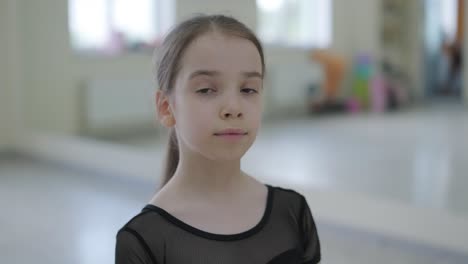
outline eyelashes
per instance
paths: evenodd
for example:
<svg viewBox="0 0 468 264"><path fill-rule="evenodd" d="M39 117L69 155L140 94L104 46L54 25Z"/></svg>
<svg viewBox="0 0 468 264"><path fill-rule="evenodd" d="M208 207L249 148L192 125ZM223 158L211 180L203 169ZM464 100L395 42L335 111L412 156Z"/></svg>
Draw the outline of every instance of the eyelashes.
<svg viewBox="0 0 468 264"><path fill-rule="evenodd" d="M216 93L217 91L215 89L211 88L203 88L196 91L196 93L197 93L206 95ZM249 94L256 94L259 92L255 89L251 88L242 88L241 91L242 93Z"/></svg>
<svg viewBox="0 0 468 264"><path fill-rule="evenodd" d="M250 88L244 88L240 90L248 94L253 94L258 93L258 91L254 89Z"/></svg>
<svg viewBox="0 0 468 264"><path fill-rule="evenodd" d="M213 89L209 88L202 88L204 89L200 89L196 91L196 93L203 94L211 94L217 92Z"/></svg>

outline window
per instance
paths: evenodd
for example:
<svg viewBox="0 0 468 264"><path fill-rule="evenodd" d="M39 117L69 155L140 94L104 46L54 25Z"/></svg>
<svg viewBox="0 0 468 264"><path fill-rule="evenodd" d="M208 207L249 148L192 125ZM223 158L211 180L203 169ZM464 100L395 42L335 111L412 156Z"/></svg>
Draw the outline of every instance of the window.
<svg viewBox="0 0 468 264"><path fill-rule="evenodd" d="M270 44L324 48L328 47L331 43L332 17L332 0L257 0L258 33L263 42Z"/></svg>
<svg viewBox="0 0 468 264"><path fill-rule="evenodd" d="M447 42L452 42L456 39L457 23L457 15L458 7L457 2L459 1L453 0L442 0L444 1L440 1L441 8L440 12L441 16L442 31Z"/></svg>
<svg viewBox="0 0 468 264"><path fill-rule="evenodd" d="M69 0L69 25L70 39L73 49L80 51L94 51L106 53L117 53L126 50L139 50L147 48L151 49L161 40L162 36L174 23L174 0Z"/></svg>

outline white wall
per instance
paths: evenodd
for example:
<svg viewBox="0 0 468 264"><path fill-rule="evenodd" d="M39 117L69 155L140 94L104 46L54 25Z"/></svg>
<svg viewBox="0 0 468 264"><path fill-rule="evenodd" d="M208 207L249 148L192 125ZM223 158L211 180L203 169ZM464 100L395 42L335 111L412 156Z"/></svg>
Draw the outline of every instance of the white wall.
<svg viewBox="0 0 468 264"><path fill-rule="evenodd" d="M69 44L67 20L68 11L67 1L49 0L34 1L20 0L21 15L24 23L21 29L25 39L24 48L26 61L25 66L25 82L26 92L25 101L26 121L33 130L51 131L69 134L78 134L80 122L79 88L82 81L94 77L151 78L150 55L126 55L115 58L100 56L96 57L90 56L79 56L70 49Z"/></svg>
<svg viewBox="0 0 468 264"><path fill-rule="evenodd" d="M20 79L21 71L21 55L19 49L18 19L17 12L17 6L14 0L0 1L0 35L3 37L0 45L0 151L13 149L16 142L19 138L19 136L22 131L22 118L20 96L21 92L20 89L21 83Z"/></svg>
<svg viewBox="0 0 468 264"><path fill-rule="evenodd" d="M255 0L239 0L235 1L221 0L199 0L195 1L191 0L177 0L176 11L176 21L179 22L190 17L194 14L198 13L211 14L216 13L220 13L233 16L235 17L244 23L249 27L255 29L256 25L256 4Z"/></svg>
<svg viewBox="0 0 468 264"><path fill-rule="evenodd" d="M61 132L70 132L74 130L75 116L75 101L71 80L72 70L69 64L72 56L68 53L67 32L67 1L56 1L52 0L34 1L20 0L19 6L22 23L20 30L24 40L22 48L25 64L23 75L24 79L24 95L25 117L29 128L40 130L55 130Z"/></svg>
<svg viewBox="0 0 468 264"><path fill-rule="evenodd" d="M80 119L78 93L78 88L82 80L98 76L105 78L119 77L124 78L152 78L150 54L126 55L117 58L99 57L86 57L78 56L70 50L68 40L67 13L67 1L53 0L30 1L26 0L9 0L18 6L19 29L18 34L21 41L16 45L21 52L21 80L17 81L23 86L21 101L23 105L25 122L28 129L46 131L52 131L67 134L77 134L80 127ZM334 0L334 21L333 47L348 57L358 51L366 50L378 55L378 4L373 0ZM212 13L223 12L237 17L251 27L255 29L256 23L255 1L251 0L228 1L214 0L202 0L198 1L184 0L177 0L176 20L179 21L188 17L195 13ZM267 66L278 64L293 63L298 60L303 60L309 51L299 49L270 47L266 47Z"/></svg>
<svg viewBox="0 0 468 264"><path fill-rule="evenodd" d="M380 1L372 0L355 0L351 1L347 0L333 0L333 41L332 48L345 56L349 56L361 52L365 52L370 54L373 56L379 56L379 49L380 45L379 40L380 14Z"/></svg>
<svg viewBox="0 0 468 264"><path fill-rule="evenodd" d="M7 75L8 77L7 71L8 67L6 58L7 56L7 48L3 42L0 45L0 152L6 146L10 139L11 133L9 126L9 120L7 114L8 110L7 105L7 97L6 95L9 89L8 84ZM4 1L0 1L0 35L5 36L7 31L7 25L6 21L7 13L7 3Z"/></svg>

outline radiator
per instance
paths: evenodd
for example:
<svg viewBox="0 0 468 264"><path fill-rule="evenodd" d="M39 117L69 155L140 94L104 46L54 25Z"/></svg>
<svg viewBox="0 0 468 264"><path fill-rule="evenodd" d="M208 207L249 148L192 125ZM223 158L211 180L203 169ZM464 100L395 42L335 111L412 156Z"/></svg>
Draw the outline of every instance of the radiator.
<svg viewBox="0 0 468 264"><path fill-rule="evenodd" d="M119 79L92 79L83 81L80 87L80 118L81 122L80 126L81 134L85 135L102 136L112 136L140 132L143 130L155 129L156 112L154 94L155 89L151 80L139 79Z"/></svg>

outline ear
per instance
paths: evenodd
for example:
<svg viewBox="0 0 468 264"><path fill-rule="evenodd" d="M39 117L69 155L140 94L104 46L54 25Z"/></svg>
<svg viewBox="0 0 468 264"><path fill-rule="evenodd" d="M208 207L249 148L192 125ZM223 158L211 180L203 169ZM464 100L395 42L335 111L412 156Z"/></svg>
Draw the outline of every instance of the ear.
<svg viewBox="0 0 468 264"><path fill-rule="evenodd" d="M168 94L165 91L159 90L156 93L156 103L158 119L165 127L169 128L174 126L175 124L175 119L172 110Z"/></svg>

